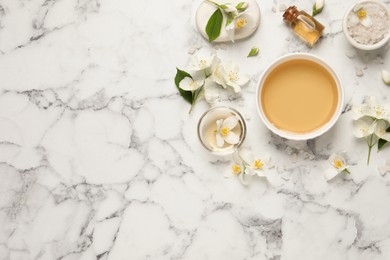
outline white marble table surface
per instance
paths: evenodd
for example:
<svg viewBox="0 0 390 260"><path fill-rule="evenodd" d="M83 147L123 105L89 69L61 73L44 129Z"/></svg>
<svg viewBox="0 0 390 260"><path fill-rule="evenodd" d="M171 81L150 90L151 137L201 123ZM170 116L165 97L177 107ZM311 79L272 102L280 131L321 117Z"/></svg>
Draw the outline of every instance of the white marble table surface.
<svg viewBox="0 0 390 260"><path fill-rule="evenodd" d="M262 16L261 25L252 38L232 44L211 45L198 34L194 22L194 13L200 1L102 0L1 0L0 8L0 259L222 259L345 260L390 259L390 174L382 176L377 170L390 159L390 147L373 154L371 164L366 166L366 143L353 137L350 105L361 103L366 95L375 95L382 103L390 101L390 89L381 82L380 69L390 69L389 46L377 53L354 53L341 31L342 16L354 0L326 0L326 8L317 18L327 27L324 36L313 50L294 37L282 20L281 4L296 4L301 9L310 11L313 1L258 1ZM197 120L209 106L203 101L199 102L191 115L187 115L188 105L178 94L173 82L176 66L184 69L190 59L188 51L194 48L217 54L224 59L237 61L252 80L239 96L232 95L220 101L241 111L247 117L248 133L244 146L256 152L269 151L277 165L270 173L281 180L275 185L259 178L246 187L236 179L223 177L231 169L228 159L211 156L201 147L196 135ZM280 56L292 52L309 52L326 60L340 75L346 91L346 106L336 125L327 134L307 142L290 142L272 135L259 120L255 107L255 86L265 66ZM352 174L339 176L328 183L322 173L330 166L327 159L330 154L344 150L350 155ZM261 49L260 56L248 59L246 55L254 44ZM364 73L360 78L355 73L360 70Z"/></svg>

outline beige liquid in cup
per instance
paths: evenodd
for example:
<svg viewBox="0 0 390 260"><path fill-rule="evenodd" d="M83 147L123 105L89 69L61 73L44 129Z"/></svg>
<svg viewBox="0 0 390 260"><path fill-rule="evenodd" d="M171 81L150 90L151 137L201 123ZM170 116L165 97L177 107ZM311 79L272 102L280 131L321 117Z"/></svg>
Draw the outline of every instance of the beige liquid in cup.
<svg viewBox="0 0 390 260"><path fill-rule="evenodd" d="M298 60L291 60L279 65L270 72L266 78L261 93L261 105L265 115L270 122L278 129L299 134L314 131L329 122L337 109L338 99L338 90L336 82L330 73L320 65L312 61L302 59Z"/></svg>

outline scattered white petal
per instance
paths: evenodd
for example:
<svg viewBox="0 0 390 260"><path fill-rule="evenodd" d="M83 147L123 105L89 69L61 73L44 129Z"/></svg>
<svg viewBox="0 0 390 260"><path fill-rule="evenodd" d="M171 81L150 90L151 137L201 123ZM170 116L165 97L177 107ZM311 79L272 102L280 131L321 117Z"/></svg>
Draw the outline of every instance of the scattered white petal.
<svg viewBox="0 0 390 260"><path fill-rule="evenodd" d="M334 168L330 168L328 169L324 172L324 176L327 182L328 181L329 181L338 175L338 171Z"/></svg>

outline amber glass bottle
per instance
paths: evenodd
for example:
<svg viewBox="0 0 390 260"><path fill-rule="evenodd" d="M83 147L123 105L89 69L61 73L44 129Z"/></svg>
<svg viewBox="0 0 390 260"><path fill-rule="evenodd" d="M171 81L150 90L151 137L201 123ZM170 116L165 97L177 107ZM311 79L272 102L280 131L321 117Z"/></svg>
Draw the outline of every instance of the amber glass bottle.
<svg viewBox="0 0 390 260"><path fill-rule="evenodd" d="M296 35L297 35L306 42L312 47L318 40L321 35L322 31L324 30L324 26L311 16L307 13L303 11L299 11L296 6L291 6L287 8L283 15L284 20L288 23Z"/></svg>

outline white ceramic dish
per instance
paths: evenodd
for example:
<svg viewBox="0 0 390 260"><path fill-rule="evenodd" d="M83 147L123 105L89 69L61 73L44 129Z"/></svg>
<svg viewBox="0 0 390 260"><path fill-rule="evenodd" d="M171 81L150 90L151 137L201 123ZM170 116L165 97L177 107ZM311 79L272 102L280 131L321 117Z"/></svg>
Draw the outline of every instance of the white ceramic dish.
<svg viewBox="0 0 390 260"><path fill-rule="evenodd" d="M344 103L344 91L339 77L335 71L323 60L316 56L309 54L305 54L301 53L299 54L289 54L281 57L275 61L270 65L265 70L259 81L256 93L256 101L257 109L261 119L269 130L282 137L293 140L306 140L315 138L323 134L329 130L336 122L340 115L342 111ZM311 132L303 133L295 133L286 131L279 129L272 124L268 119L262 109L261 98L262 89L265 81L270 72L275 68L281 64L293 60L308 60L316 63L320 65L327 70L334 79L336 83L338 92L338 103L335 112L331 118L327 123Z"/></svg>
<svg viewBox="0 0 390 260"><path fill-rule="evenodd" d="M382 47L389 41L390 37L390 30L389 32L385 38L375 44L371 45L367 45L359 43L351 37L348 31L347 27L348 15L352 12L354 7L359 4L366 3L373 3L377 4L381 6L386 10L388 19L388 25L390 28L390 9L386 4L381 1L375 0L367 0L363 1L360 1L352 5L347 11L344 16L343 21L343 31L346 38L351 45L358 49L366 51L374 50L378 49Z"/></svg>

